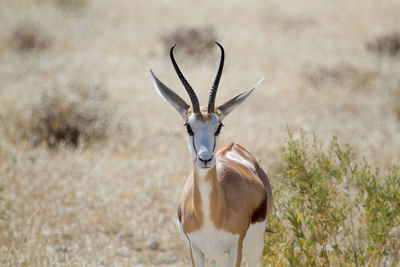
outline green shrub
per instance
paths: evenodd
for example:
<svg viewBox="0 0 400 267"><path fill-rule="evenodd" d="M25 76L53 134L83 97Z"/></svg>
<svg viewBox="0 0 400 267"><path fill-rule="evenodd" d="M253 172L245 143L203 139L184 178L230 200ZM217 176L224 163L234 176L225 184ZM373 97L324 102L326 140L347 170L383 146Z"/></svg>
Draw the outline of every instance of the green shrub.
<svg viewBox="0 0 400 267"><path fill-rule="evenodd" d="M307 138L305 132L301 131L300 138L295 138L289 130L287 144L282 149L282 163L277 172L274 179L275 208L270 217L269 226L276 233L266 234L264 256L265 264L272 266L396 266L400 263L400 167L394 166L383 174L379 169L373 170L365 160L360 164L356 164L350 147L341 147L338 143L337 138L333 137L329 147L325 150L320 147L314 135L312 142Z"/></svg>

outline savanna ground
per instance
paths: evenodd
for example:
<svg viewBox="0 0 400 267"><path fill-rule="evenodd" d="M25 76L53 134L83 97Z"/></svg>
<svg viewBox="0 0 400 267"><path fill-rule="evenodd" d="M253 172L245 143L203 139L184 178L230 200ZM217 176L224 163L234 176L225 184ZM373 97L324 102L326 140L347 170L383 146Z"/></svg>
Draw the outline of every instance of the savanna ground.
<svg viewBox="0 0 400 267"><path fill-rule="evenodd" d="M286 177L276 174L285 155L280 149L287 143L287 126L298 137L300 127L316 135L322 147L327 147L333 135L337 136L340 144L347 143L352 147L356 162L364 158L371 164L386 169L400 161L400 42L400 2L396 0L374 1L357 0L353 1L166 1L46 0L3 0L0 4L0 183L1 187L0 266L75 266L188 265L189 257L175 223L178 196L192 165L185 141L185 132L179 115L155 93L148 70L149 66L168 85L187 98L168 58L168 48L177 41L176 56L183 71L204 104L217 67L220 52L211 42L217 39L226 49L226 62L217 98L217 104L250 87L263 75L266 79L247 102L226 119L220 142L236 141L248 149L262 164L275 188ZM288 263L282 255L274 254L274 261L266 261L268 265ZM267 233L266 243L271 246L271 240ZM297 212L297 222L303 220Z"/></svg>

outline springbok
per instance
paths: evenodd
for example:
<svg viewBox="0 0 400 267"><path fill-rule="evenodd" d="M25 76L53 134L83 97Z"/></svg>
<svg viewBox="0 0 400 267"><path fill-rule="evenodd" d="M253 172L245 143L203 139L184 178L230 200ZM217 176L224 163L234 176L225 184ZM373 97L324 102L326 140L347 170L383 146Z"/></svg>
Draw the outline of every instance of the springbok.
<svg viewBox="0 0 400 267"><path fill-rule="evenodd" d="M218 137L223 126L222 121L231 111L244 102L259 84L262 79L251 89L240 94L219 106L215 108L215 99L224 64L224 48L216 42L222 52L218 71L210 92L208 106L200 108L198 99L194 91L181 72L174 58L173 52L175 45L170 49L170 58L177 74L184 86L190 98L192 106L188 105L184 100L160 81L150 69L156 91L177 110L185 122L188 144L194 163L193 171L188 177L180 198L178 209L178 226L189 246L192 266L205 266L205 256L215 259L220 266L241 266L242 255L246 255L247 266L256 266L259 262L264 246L264 234L268 215L272 209L273 197L271 187L267 176L256 160L250 153L237 143L230 143L223 146L216 151Z"/></svg>

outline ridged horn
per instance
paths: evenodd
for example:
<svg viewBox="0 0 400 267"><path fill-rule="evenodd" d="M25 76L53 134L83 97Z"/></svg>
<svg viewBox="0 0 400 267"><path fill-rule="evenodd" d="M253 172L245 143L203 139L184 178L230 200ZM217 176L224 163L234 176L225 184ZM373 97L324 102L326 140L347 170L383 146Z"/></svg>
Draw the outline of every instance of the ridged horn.
<svg viewBox="0 0 400 267"><path fill-rule="evenodd" d="M224 62L224 50L222 46L217 42L215 42L219 47L221 51L221 55L219 67L213 84L209 95L208 109L208 113L214 113L215 105L215 100L218 87L220 79L222 74Z"/></svg>
<svg viewBox="0 0 400 267"><path fill-rule="evenodd" d="M171 48L170 51L170 57L175 70L178 76L185 88L191 100L191 101L193 108L193 112L196 113L200 113L200 108L198 99L196 94L193 89L187 81L180 70L174 58L173 51L176 45L175 43Z"/></svg>

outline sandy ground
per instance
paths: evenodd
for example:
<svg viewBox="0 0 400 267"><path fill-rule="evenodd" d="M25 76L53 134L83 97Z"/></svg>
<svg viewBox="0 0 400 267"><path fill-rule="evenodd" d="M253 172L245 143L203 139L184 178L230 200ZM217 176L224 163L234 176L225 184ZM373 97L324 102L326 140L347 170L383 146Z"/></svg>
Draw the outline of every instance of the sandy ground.
<svg viewBox="0 0 400 267"><path fill-rule="evenodd" d="M183 123L177 113L155 93L148 70L149 66L168 85L187 100L184 90L172 68L162 37L184 27L212 28L218 41L224 45L226 53L225 67L217 98L217 104L250 87L263 75L265 80L248 102L228 117L220 139L222 144L233 140L243 145L259 159L274 183L273 171L280 159L279 148L284 144L286 126L296 131L301 127L315 134L325 144L336 134L340 142L351 144L358 159L364 157L375 166L387 167L400 161L400 58L374 53L366 49L366 44L380 35L400 30L400 2L396 0L374 1L277 1L151 1L61 0L11 1L3 0L0 4L0 184L6 187L1 196L10 206L4 220L0 222L0 266L78 266L187 265L190 259L175 225L178 196L192 165L186 145ZM30 125L34 108L41 104L43 94L58 90L68 96L74 86L103 91L107 96L98 109L107 108L111 122L106 137L75 149L68 146L51 149L45 144L34 144ZM176 56L183 71L197 92L204 106L218 64L219 50L211 45L201 56L184 54L177 43ZM38 39L33 48L20 49L16 29L21 27L32 27Z"/></svg>

